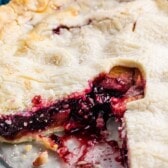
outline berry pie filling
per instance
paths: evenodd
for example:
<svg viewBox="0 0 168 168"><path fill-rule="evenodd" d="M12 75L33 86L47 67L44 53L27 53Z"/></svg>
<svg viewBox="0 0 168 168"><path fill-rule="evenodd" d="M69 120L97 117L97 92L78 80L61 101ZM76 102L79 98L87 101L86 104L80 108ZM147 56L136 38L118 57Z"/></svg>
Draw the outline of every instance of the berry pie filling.
<svg viewBox="0 0 168 168"><path fill-rule="evenodd" d="M136 100L144 97L145 81L140 71L136 68L131 68L116 66L108 73L102 73L89 82L89 88L80 93L74 93L60 100L56 100L53 104L47 107L42 107L42 99L40 95L36 95L32 100L33 105L39 108L35 111L30 111L22 113L18 113L14 115L0 115L0 133L1 137L7 141L13 141L18 140L23 137L27 135L34 135L58 127L62 127L64 130L64 135L60 137L55 135L49 135L49 139L58 145L57 153L66 161L69 153L64 144L68 137L75 137L81 144L85 144L85 148L86 147L78 161L82 161L87 152L87 149L99 142L105 142L117 150L120 150L116 142L114 141L107 141L106 137L108 136L107 125L107 121L112 118L121 124L124 113L126 110L126 103L130 101ZM120 158L115 159L124 163L126 159L126 146L124 141L123 146L124 146Z"/></svg>

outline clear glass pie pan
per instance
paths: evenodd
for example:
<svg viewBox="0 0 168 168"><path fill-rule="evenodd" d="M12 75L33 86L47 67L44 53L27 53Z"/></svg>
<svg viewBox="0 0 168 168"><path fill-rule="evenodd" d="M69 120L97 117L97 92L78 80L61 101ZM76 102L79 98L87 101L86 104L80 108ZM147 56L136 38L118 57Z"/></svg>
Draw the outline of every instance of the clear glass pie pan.
<svg viewBox="0 0 168 168"><path fill-rule="evenodd" d="M16 144L9 144L1 143L0 146L0 168L33 168L33 162L40 152L46 151L46 148L42 145L37 142L26 142L28 143ZM102 144L96 146L88 152L86 157L84 158L89 162L100 162L99 164L95 164L95 168L112 168L110 167L117 168L122 168L121 163L117 161L116 162L116 157L119 156L119 152L115 152L106 144ZM48 162L42 166L40 167L47 168L76 168L73 165L65 164L58 156L55 152L48 150L49 157L48 158ZM120 143L118 132L118 127L119 125L111 119L108 123L109 140L114 140ZM73 152L76 151L77 156L80 150L75 140L71 139L69 142L68 146ZM31 146L33 148L29 151L25 150L27 146ZM74 159L75 157L71 159L73 160Z"/></svg>

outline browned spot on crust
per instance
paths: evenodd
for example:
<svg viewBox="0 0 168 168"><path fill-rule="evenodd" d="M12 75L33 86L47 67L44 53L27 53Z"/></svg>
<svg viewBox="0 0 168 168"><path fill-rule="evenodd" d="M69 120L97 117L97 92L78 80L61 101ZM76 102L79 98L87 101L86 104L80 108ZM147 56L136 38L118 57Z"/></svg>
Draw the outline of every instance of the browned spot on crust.
<svg viewBox="0 0 168 168"><path fill-rule="evenodd" d="M35 167L38 167L43 165L47 163L48 161L48 155L47 151L40 153L38 157L37 157L33 163L34 168Z"/></svg>

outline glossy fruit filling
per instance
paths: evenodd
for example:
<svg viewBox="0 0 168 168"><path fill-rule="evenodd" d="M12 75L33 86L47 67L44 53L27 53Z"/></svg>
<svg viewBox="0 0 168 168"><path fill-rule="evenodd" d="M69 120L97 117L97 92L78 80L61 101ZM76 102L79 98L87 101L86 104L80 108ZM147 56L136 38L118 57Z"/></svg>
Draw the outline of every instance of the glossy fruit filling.
<svg viewBox="0 0 168 168"><path fill-rule="evenodd" d="M35 107L38 107L36 111L30 111L14 114L16 115L0 115L0 136L9 141L18 140L27 135L39 135L46 130L55 128L60 126L64 128L64 135L60 137L55 135L50 135L49 139L58 145L57 154L66 162L68 162L72 156L65 144L69 138L75 138L82 147L81 155L75 160L76 167L80 167L84 165L84 167L93 167L92 163L83 164L83 160L87 160L87 155L90 149L94 147L94 145L105 143L107 148L111 148L113 152L108 156L114 155L115 151L120 152L120 156L116 157L116 161L120 161L124 165L127 159L126 155L127 151L124 140L123 148L119 148L118 143L112 140L107 140L108 135L107 124L108 121L111 117L121 123L123 115L126 110L126 103L144 97L145 81L137 68L129 68L117 66L112 69L108 74L104 73L97 76L93 81L89 82L89 88L80 93L74 93L63 99L55 101L52 105L45 107L42 106L42 99L40 95L35 96L32 101Z"/></svg>
<svg viewBox="0 0 168 168"><path fill-rule="evenodd" d="M101 74L94 79L90 84L90 88L85 91L81 93L76 93L69 96L61 100L57 100L55 103L48 107L42 107L35 112L31 111L20 113L13 115L0 115L0 136L8 140L13 140L18 139L30 133L34 133L59 126L64 126L65 132L72 133L78 132L80 130L93 130L96 132L100 132L106 129L106 122L110 117L114 117L120 119L123 115L126 109L126 102L133 99L137 99L143 97L144 93L145 82L143 79L141 74L138 69L134 68L128 68L114 67L109 74ZM35 96L32 102L37 105L41 100L40 96Z"/></svg>

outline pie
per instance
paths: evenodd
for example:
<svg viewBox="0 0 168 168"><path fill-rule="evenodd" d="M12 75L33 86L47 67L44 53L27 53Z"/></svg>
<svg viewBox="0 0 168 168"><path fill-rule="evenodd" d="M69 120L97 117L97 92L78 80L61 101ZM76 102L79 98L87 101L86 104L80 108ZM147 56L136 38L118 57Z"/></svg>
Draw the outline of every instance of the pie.
<svg viewBox="0 0 168 168"><path fill-rule="evenodd" d="M168 156L167 152L168 148L168 104L168 37L167 33L168 21L168 0L91 0L12 0L9 4L0 7L0 127L0 141L10 143L18 143L35 140L51 142L50 148L57 150L58 154L63 157L66 152L61 150L63 141L53 133L63 131L66 136L73 136L96 141L104 141L107 132L106 125L110 117L113 118L121 125L119 133L123 143L121 151L122 162L123 166L151 168L156 167L168 168ZM85 168L91 166L87 164Z"/></svg>

